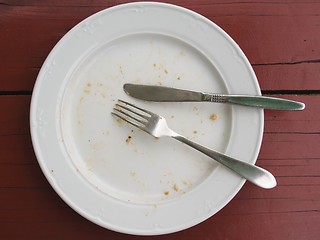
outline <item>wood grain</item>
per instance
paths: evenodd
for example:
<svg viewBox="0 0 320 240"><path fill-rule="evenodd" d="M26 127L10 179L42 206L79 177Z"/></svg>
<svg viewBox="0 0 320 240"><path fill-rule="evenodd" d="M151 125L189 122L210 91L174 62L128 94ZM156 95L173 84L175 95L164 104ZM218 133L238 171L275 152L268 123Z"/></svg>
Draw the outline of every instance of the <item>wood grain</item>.
<svg viewBox="0 0 320 240"><path fill-rule="evenodd" d="M256 70L262 90L319 90L320 81L315 81L315 77L319 76L320 52L318 45L320 41L320 14L320 3L287 1L282 3L271 2L221 1L213 2L208 1L176 1L172 3L187 7L205 16L223 28L241 47ZM119 3L124 3L128 1L69 1L65 3L57 3L53 1L5 1L0 4L0 28L2 32L0 37L2 46L1 55L4 59L1 67L2 83L0 87L0 91L31 91L40 68L46 57L57 42L77 23L96 12Z"/></svg>
<svg viewBox="0 0 320 240"><path fill-rule="evenodd" d="M320 170L319 166L320 156L320 149L318 145L320 136L315 126L319 126L319 119L315 119L314 128L310 128L308 132L303 131L302 124L296 124L293 120L293 112L265 111L265 133L261 150L257 164L273 172L277 178L278 186L268 191L260 189L248 183L228 205L216 215L203 223L197 226L182 232L165 236L152 237L156 239L174 239L178 238L193 239L215 239L220 237L224 239L238 239L239 229L243 232L249 231L252 235L246 235L246 239L269 239L276 235L281 239L316 239L319 233L318 226L320 219L319 211L320 207ZM0 131L0 177L1 181L0 194L0 227L7 230L1 232L3 238L13 237L17 239L27 235L39 239L44 237L52 239L63 236L67 238L76 236L80 239L91 237L101 238L107 236L113 239L139 239L137 237L115 233L101 228L87 221L68 207L51 188L43 175L32 150L29 128L29 110L30 96L0 96L0 112L9 112L1 118ZM301 112L300 120L308 119L309 114L317 110L317 104L309 104L308 111ZM297 100L308 102L319 99L319 97L307 96L298 96ZM263 235L258 229L264 229ZM7 111L11 108L15 111Z"/></svg>
<svg viewBox="0 0 320 240"><path fill-rule="evenodd" d="M257 164L271 171L277 178L278 186L270 190L264 190L247 183L230 203L218 213L201 224L181 232L162 236L144 237L150 239L238 239L254 240L259 239L319 239L320 209L320 113L319 109L320 95L320 47L320 1L272 0L219 0L173 0L168 2L189 8L203 15L223 28L240 46L252 64L264 94L269 96L282 97L304 102L307 109L297 112L273 111L265 111L265 125L263 141ZM32 89L41 66L48 54L57 42L76 24L97 11L128 1L109 0L105 1L97 0L44 1L30 0L0 0L0 64L0 110L2 114L0 120L0 239L98 239L131 240L143 238L118 233L104 229L88 221L67 206L53 190L42 173L32 147L29 126L29 112Z"/></svg>

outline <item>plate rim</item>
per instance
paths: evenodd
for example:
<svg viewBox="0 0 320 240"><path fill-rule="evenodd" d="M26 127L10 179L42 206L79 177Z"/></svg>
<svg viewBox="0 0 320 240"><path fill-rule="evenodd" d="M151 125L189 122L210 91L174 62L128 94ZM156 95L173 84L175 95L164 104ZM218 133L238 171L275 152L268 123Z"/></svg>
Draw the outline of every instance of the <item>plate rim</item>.
<svg viewBox="0 0 320 240"><path fill-rule="evenodd" d="M237 47L241 54L243 54L242 60L245 61L251 75L255 78L255 82L253 82L257 91L257 94L261 94L259 85L254 72L248 60L240 48L230 36L217 25L208 19L197 13L185 8L171 4L154 2L137 2L133 3L128 3L119 5L102 10L88 17L76 25L61 38L48 55L39 72L34 88L31 101L30 112L30 128L33 147L38 161L42 171L50 184L62 199L74 210L87 219L105 228L120 232L138 235L156 235L170 233L180 231L195 225L205 220L213 215L208 214L206 218L201 217L201 221L197 221L192 223L181 225L177 228L163 230L163 229L152 231L141 232L140 230L136 231L135 229L124 229L118 226L114 226L108 225L108 227L103 223L96 219L90 219L85 211L77 206L67 197L63 191L56 186L53 182L50 171L40 159L44 159L42 155L40 147L38 143L37 133L35 133L35 126L38 125L39 119L37 119L38 113L37 114L36 104L38 99L37 95L40 87L41 87L40 82L43 78L43 74L48 70L44 68L55 51L59 51L59 47L67 37L75 31L78 27L89 19L98 18L100 14L107 13L110 11L115 11L127 8L133 6L158 6L171 8L197 17L213 26L236 47ZM263 125L264 118L262 109L259 113L260 119L260 135L258 140L257 138L257 147L253 154L256 161L259 153L263 135ZM243 180L236 188L234 195L227 197L227 200L224 206L239 192L246 180Z"/></svg>

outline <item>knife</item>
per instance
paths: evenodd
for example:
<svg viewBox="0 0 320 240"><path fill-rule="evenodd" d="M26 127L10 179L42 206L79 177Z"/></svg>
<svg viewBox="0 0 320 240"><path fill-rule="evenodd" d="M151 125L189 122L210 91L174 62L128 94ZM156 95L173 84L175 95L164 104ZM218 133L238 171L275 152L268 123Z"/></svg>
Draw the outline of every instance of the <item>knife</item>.
<svg viewBox="0 0 320 240"><path fill-rule="evenodd" d="M257 107L266 109L281 110L302 110L305 108L305 104L300 102L285 99L269 97L250 95L219 94L201 92L172 88L161 86L133 84L128 83L123 86L125 92L130 96L140 99L148 101L165 102L209 102L226 103L242 105L253 107Z"/></svg>

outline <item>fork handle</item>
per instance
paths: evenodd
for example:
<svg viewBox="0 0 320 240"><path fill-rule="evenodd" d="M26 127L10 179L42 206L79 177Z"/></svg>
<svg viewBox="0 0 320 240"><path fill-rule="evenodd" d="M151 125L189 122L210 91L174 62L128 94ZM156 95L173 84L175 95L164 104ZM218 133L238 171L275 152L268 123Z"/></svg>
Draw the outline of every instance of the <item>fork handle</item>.
<svg viewBox="0 0 320 240"><path fill-rule="evenodd" d="M254 184L260 187L269 189L274 187L277 185L275 177L271 173L264 169L260 167L238 160L223 154L207 148L188 139L178 134L171 136L175 139L184 143L210 157L237 173L241 176L249 181Z"/></svg>

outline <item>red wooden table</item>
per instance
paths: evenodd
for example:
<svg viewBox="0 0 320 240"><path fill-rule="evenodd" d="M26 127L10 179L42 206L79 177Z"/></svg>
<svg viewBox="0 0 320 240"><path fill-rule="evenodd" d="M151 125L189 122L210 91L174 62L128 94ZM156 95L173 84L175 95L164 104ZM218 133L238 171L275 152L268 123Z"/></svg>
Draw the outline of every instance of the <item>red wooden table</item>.
<svg viewBox="0 0 320 240"><path fill-rule="evenodd" d="M320 112L319 106L320 96L320 1L268 0L251 1L247 0L173 0L168 2L188 8L205 16L220 26L239 44L251 63L255 71L264 95L285 97L304 102L307 109L297 112L273 111L265 111L265 126L263 142L257 163L272 172L277 178L278 186L270 190L264 190L247 183L230 203L214 216L202 223L187 230L172 234L152 237L150 239L285 239L320 239ZM68 1L2 0L0 4L0 110L1 114L0 123L0 239L141 239L142 237L126 235L103 229L80 216L64 203L47 182L36 160L31 142L29 126L29 109L32 89L41 66L48 53L60 38L77 23L95 12L127 1L72 0Z"/></svg>

